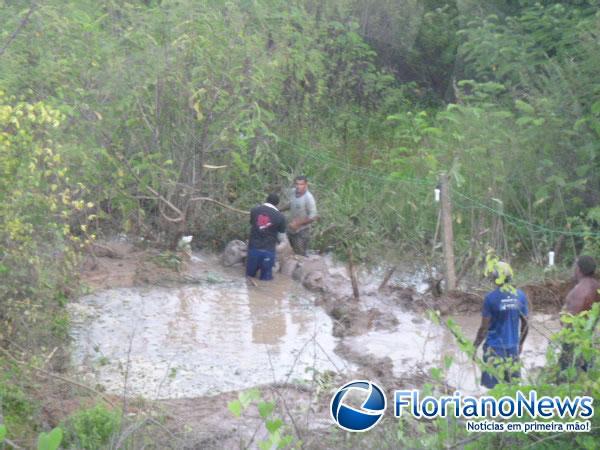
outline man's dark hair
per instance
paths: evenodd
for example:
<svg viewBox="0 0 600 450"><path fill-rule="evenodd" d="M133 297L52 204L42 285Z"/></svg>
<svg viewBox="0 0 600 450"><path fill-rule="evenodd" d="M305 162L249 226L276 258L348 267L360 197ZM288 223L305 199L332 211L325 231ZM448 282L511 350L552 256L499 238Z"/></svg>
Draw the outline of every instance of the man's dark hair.
<svg viewBox="0 0 600 450"><path fill-rule="evenodd" d="M581 273L585 276L591 276L594 274L596 267L596 263L592 257L588 256L580 256L577 261L577 265Z"/></svg>
<svg viewBox="0 0 600 450"><path fill-rule="evenodd" d="M303 181L307 182L308 181L306 176L304 175L299 175L295 177L294 181Z"/></svg>
<svg viewBox="0 0 600 450"><path fill-rule="evenodd" d="M271 193L267 196L266 201L266 202L272 204L273 206L277 206L279 203L279 196L275 193Z"/></svg>

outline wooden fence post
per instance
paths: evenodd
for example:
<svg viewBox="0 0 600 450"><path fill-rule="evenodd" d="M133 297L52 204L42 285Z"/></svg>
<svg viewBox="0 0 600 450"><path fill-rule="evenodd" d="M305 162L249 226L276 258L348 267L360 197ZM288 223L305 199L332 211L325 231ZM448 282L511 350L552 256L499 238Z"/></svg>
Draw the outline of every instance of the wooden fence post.
<svg viewBox="0 0 600 450"><path fill-rule="evenodd" d="M456 288L456 276L454 260L453 237L452 212L448 174L444 172L442 173L440 178L441 190L441 207L442 217L443 239L443 246L446 270L446 286L448 291L455 290Z"/></svg>

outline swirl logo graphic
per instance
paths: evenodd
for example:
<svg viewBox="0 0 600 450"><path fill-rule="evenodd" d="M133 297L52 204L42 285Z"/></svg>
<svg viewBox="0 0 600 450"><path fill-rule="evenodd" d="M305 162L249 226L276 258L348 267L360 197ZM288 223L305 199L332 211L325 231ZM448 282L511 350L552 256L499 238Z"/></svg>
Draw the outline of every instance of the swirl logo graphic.
<svg viewBox="0 0 600 450"><path fill-rule="evenodd" d="M338 390L332 399L330 407L331 414L333 419L339 427L347 431L356 432L362 432L367 431L374 427L382 418L387 405L387 401L382 389L372 382L364 380L355 380L345 385ZM344 399L348 393L353 390L361 392L366 398L359 409L348 405L344 404Z"/></svg>

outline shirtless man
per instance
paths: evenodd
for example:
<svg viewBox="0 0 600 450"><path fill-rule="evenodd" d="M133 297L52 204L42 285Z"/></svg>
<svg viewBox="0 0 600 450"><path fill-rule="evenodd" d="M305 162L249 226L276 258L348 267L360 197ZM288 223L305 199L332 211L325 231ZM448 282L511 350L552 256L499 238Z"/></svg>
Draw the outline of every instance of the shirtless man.
<svg viewBox="0 0 600 450"><path fill-rule="evenodd" d="M600 301L600 295L597 293L600 288L600 283L594 277L596 266L594 259L589 256L580 256L577 261L575 268L575 279L577 284L568 294L562 311L575 315L591 309L593 303Z"/></svg>
<svg viewBox="0 0 600 450"><path fill-rule="evenodd" d="M577 283L575 287L567 294L562 312L574 315L590 310L594 302L600 301L600 295L598 291L600 284L594 277L594 273L596 268L596 264L593 258L589 256L580 256L576 262L574 276ZM574 349L573 344L563 343L559 363L562 371L574 364L582 370L587 370L587 363L580 358L575 362L573 353Z"/></svg>

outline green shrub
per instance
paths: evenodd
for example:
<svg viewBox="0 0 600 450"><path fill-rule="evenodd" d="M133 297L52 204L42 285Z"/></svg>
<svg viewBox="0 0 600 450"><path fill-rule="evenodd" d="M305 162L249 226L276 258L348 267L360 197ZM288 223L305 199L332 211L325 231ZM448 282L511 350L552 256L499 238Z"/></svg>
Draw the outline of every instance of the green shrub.
<svg viewBox="0 0 600 450"><path fill-rule="evenodd" d="M121 421L121 412L118 410L109 410L104 406L99 404L94 407L76 412L68 419L67 419L62 427L65 429L65 439L64 444L66 448L84 448L90 450L100 449L107 445L114 434L118 431Z"/></svg>
<svg viewBox="0 0 600 450"><path fill-rule="evenodd" d="M4 424L13 436L21 437L25 435L34 427L33 423L33 419L36 412L36 404L29 399L21 388L13 382L0 379L0 410L3 416Z"/></svg>

